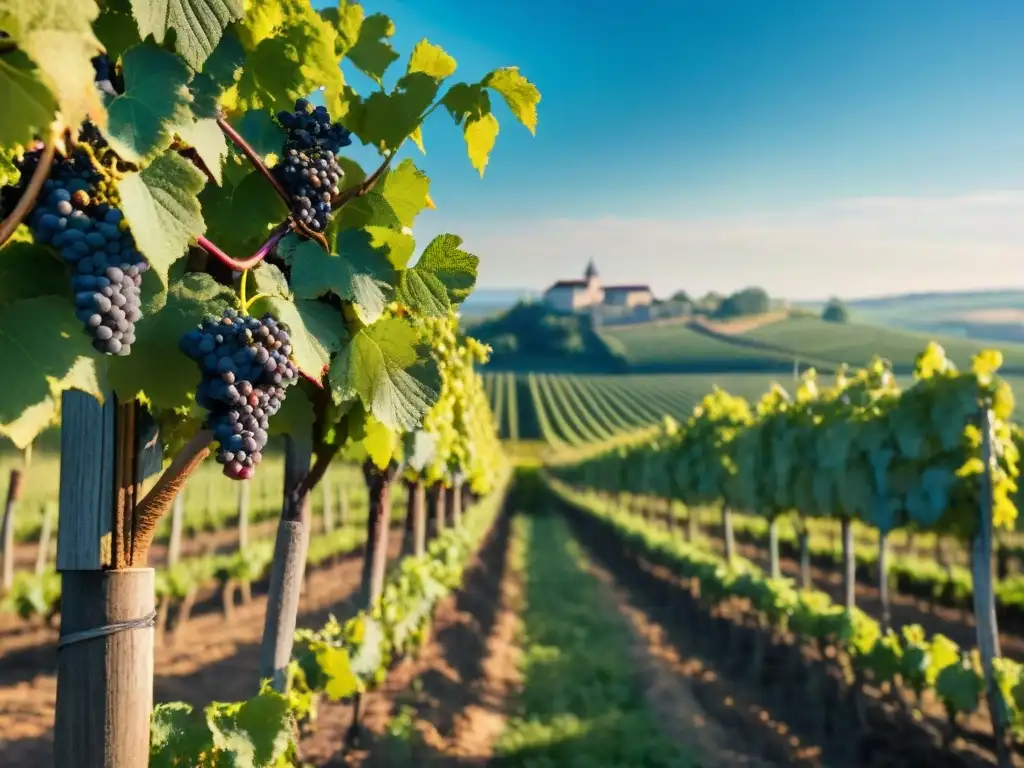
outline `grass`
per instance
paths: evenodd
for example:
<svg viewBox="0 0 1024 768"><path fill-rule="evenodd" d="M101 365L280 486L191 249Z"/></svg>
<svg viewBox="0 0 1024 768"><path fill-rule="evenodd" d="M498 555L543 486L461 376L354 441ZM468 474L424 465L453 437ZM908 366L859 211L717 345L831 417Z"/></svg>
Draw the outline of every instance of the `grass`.
<svg viewBox="0 0 1024 768"><path fill-rule="evenodd" d="M600 330L599 334L609 345L623 356L632 372L691 372L784 370L792 366L792 354L742 345L680 324L657 326L653 325L612 327Z"/></svg>
<svg viewBox="0 0 1024 768"><path fill-rule="evenodd" d="M495 746L495 765L537 768L662 768L696 765L692 757L684 754L659 730L648 707L640 681L630 664L632 636L624 618L612 606L600 584L584 568L584 557L562 518L546 515L516 519L513 566L526 573L526 606L522 619L522 689L505 731Z"/></svg>
<svg viewBox="0 0 1024 768"><path fill-rule="evenodd" d="M835 363L848 363L855 366L863 366L874 354L888 358L897 370L908 371L913 369L915 358L931 339L939 342L959 368L968 368L973 355L982 349L991 348L1001 349L1004 357L1004 371L1024 374L1024 345L998 342L986 342L953 337L946 337L895 329L890 327L851 323L847 324L828 323L816 318L792 318L762 326L741 334L739 338L807 358L818 358Z"/></svg>

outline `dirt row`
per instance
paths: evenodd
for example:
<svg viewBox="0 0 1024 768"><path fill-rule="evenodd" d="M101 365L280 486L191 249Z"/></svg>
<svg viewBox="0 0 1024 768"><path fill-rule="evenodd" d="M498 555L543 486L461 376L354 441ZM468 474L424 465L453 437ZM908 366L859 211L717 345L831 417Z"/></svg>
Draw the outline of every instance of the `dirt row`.
<svg viewBox="0 0 1024 768"><path fill-rule="evenodd" d="M984 712L966 719L963 735L945 748L938 742L941 711L933 701L925 702L923 720L902 715L880 692L868 690L867 725L860 729L842 685L823 671L829 666L812 653L792 645L786 637L762 647L765 661L757 674L752 674L750 660L757 646L748 615L727 610L713 617L692 598L688 585L665 569L646 562L639 554L627 552L620 539L590 516L566 506L565 511L589 553L611 573L653 638L660 638L668 656L678 658L677 673L689 676L698 699L714 719L734 726L765 759L780 765L815 766L888 766L929 765L935 768L994 765Z"/></svg>

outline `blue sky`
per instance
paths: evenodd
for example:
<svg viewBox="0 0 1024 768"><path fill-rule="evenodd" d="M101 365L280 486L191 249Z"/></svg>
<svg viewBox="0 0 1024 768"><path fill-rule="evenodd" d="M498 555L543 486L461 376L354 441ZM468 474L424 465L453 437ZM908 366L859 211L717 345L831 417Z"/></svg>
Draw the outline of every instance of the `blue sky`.
<svg viewBox="0 0 1024 768"><path fill-rule="evenodd" d="M405 54L421 36L443 46L460 62L456 77L474 80L495 66L517 65L543 92L537 136L532 138L500 105L502 131L482 181L466 160L461 136L445 114L436 114L425 127L427 157L410 152L431 177L438 210L424 215L416 236L455 231L482 258L481 287L537 287L580 272L592 256L608 281L650 282L655 292L731 290L754 283L791 298L1024 285L1024 3L1013 0L640 0L631 3L575 0L380 0L364 7L389 14L397 24L396 49ZM362 92L367 80L347 73Z"/></svg>

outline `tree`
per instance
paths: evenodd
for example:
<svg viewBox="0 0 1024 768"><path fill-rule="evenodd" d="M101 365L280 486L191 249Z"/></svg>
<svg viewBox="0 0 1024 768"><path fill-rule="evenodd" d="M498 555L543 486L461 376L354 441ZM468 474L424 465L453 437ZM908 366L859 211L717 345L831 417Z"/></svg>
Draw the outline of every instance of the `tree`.
<svg viewBox="0 0 1024 768"><path fill-rule="evenodd" d="M849 312L847 307L840 299L833 297L828 302L824 308L821 317L824 321L836 323L844 323L849 322Z"/></svg>
<svg viewBox="0 0 1024 768"><path fill-rule="evenodd" d="M771 305L770 298L765 290L759 287L749 287L732 294L721 303L715 313L716 316L723 318L760 314L770 311Z"/></svg>

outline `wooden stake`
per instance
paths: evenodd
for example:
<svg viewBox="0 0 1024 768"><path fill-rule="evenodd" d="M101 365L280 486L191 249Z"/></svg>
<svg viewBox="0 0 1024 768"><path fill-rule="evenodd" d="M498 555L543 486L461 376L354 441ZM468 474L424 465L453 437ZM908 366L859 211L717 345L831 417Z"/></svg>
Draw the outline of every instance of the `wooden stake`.
<svg viewBox="0 0 1024 768"><path fill-rule="evenodd" d="M238 492L238 549L243 552L249 545L250 490L250 486L249 482L240 482Z"/></svg>
<svg viewBox="0 0 1024 768"><path fill-rule="evenodd" d="M844 607L850 611L855 605L856 569L855 544L852 520L844 517L841 521L842 551L842 572L844 592Z"/></svg>
<svg viewBox="0 0 1024 768"><path fill-rule="evenodd" d="M417 480L411 492L414 505L413 528L413 554L420 557L426 553L426 530L427 526L426 513L426 489L422 480Z"/></svg>
<svg viewBox="0 0 1024 768"><path fill-rule="evenodd" d="M14 543L15 511L17 502L20 497L23 477L21 469L14 468L10 470L7 495L2 525L2 573L0 573L0 588L5 593L12 588L14 577L15 551Z"/></svg>
<svg viewBox="0 0 1024 768"><path fill-rule="evenodd" d="M42 525L37 551L35 567L35 574L38 576L44 573L49 563L49 553L51 545L53 520L56 510L56 505L52 502L47 502L44 506Z"/></svg>
<svg viewBox="0 0 1024 768"><path fill-rule="evenodd" d="M172 505L171 522L171 527L167 552L167 566L172 567L178 563L180 557L184 512L184 493L180 492L175 498Z"/></svg>
<svg viewBox="0 0 1024 768"><path fill-rule="evenodd" d="M153 701L154 631L155 614L154 571L150 567L110 571L66 571L63 576L61 620L61 643L73 641L59 649L57 664L57 700L54 736L54 755L56 768L146 768L149 764L149 724ZM91 637L105 627L108 634Z"/></svg>

